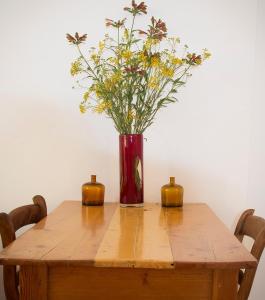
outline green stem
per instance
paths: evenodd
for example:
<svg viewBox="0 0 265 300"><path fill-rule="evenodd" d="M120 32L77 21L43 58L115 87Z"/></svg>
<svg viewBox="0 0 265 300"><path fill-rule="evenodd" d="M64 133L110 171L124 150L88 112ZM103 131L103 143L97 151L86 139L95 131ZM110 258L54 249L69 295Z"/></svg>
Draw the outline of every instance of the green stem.
<svg viewBox="0 0 265 300"><path fill-rule="evenodd" d="M86 59L80 49L79 45L77 45L77 48L82 59L83 59L87 66L89 71L91 71L91 72L94 76L96 80L99 80L97 75L95 73Z"/></svg>
<svg viewBox="0 0 265 300"><path fill-rule="evenodd" d="M130 37L127 49L130 49L131 47L132 38L133 32L134 23L135 19L135 15L133 15L132 25L131 26L130 33Z"/></svg>

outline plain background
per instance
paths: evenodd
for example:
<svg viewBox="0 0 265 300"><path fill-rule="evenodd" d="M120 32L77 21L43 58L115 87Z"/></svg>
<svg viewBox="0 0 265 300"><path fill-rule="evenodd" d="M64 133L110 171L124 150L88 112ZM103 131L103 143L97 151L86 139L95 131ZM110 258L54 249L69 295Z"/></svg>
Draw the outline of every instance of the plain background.
<svg viewBox="0 0 265 300"><path fill-rule="evenodd" d="M169 176L175 176L177 182L185 187L185 202L206 202L232 231L240 214L245 208L255 208L257 214L265 217L265 184L264 100L265 58L265 0L260 0L165 0L161 1L146 1L149 7L149 18L153 15L166 21L170 35L178 35L184 44L188 44L191 50L199 51L206 46L213 54L212 59L196 70L186 86L178 94L179 102L161 111L154 124L145 134L145 201L160 201L160 187L167 182ZM55 0L40 1L36 0L0 0L0 98L1 102L0 119L0 210L5 211L30 202L33 194L42 194L46 199L50 211L62 201L68 199L80 199L80 187L92 173L98 175L98 180L106 185L106 201L118 201L119 189L118 156L118 135L109 119L90 113L81 116L78 109L82 91L72 89L73 81L69 72L70 63L77 55L75 49L66 43L65 34L77 32L88 34L87 46L93 46L102 38L106 30L104 23L106 17L116 19L126 15L122 10L130 1L84 0L69 1ZM255 280L250 300L263 300L265 293L263 280L265 263L263 258ZM136 23L140 28L145 24L144 17L140 17ZM2 290L0 299L4 299Z"/></svg>

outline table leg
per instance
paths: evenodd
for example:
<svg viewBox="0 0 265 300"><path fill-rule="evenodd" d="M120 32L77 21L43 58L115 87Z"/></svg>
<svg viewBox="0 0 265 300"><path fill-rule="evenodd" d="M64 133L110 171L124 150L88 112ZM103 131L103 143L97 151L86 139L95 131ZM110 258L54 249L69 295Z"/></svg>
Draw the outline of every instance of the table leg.
<svg viewBox="0 0 265 300"><path fill-rule="evenodd" d="M19 275L20 291L20 300L47 300L47 266L43 265L36 266L32 266L28 265L30 266L21 266Z"/></svg>
<svg viewBox="0 0 265 300"><path fill-rule="evenodd" d="M238 270L215 270L213 274L213 291L212 300L236 300L237 298L237 292L238 274Z"/></svg>

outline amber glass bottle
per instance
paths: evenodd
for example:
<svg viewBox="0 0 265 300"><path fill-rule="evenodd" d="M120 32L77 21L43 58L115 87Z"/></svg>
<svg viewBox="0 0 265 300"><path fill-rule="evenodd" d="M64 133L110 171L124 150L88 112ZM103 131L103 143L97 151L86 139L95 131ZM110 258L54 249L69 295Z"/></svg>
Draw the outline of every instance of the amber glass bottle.
<svg viewBox="0 0 265 300"><path fill-rule="evenodd" d="M96 175L91 175L91 182L86 183L82 185L82 203L83 205L92 206L103 205L104 201L104 196L105 188L103 184L96 182Z"/></svg>
<svg viewBox="0 0 265 300"><path fill-rule="evenodd" d="M170 183L163 186L162 185L161 192L161 196L162 206L169 207L178 207L183 205L183 194L184 190L182 186L176 184L175 181L175 177L170 177Z"/></svg>

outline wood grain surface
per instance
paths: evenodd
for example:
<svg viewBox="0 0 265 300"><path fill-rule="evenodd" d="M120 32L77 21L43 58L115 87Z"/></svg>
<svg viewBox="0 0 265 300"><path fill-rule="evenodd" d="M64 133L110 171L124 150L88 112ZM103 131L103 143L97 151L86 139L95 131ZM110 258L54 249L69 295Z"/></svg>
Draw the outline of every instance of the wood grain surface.
<svg viewBox="0 0 265 300"><path fill-rule="evenodd" d="M80 201L65 201L55 210L40 222L22 235L0 253L0 263L10 265L45 264L49 266L84 266L134 268L169 269L184 267L189 268L231 269L248 268L256 266L256 260L233 235L217 217L206 204L188 203L181 208L162 208L158 203L146 203L143 208L120 208L117 203L107 203L102 207L83 207Z"/></svg>
<svg viewBox="0 0 265 300"><path fill-rule="evenodd" d="M160 269L141 269L137 268L133 270L130 268L101 268L79 267L51 267L49 273L49 280L48 285L50 288L48 294L48 300L85 300L89 299L106 300L139 300L207 300L211 299L212 289L212 270L198 270L188 271L190 270ZM235 299L227 297L222 299L227 300ZM214 298L214 300L222 300L219 298Z"/></svg>

